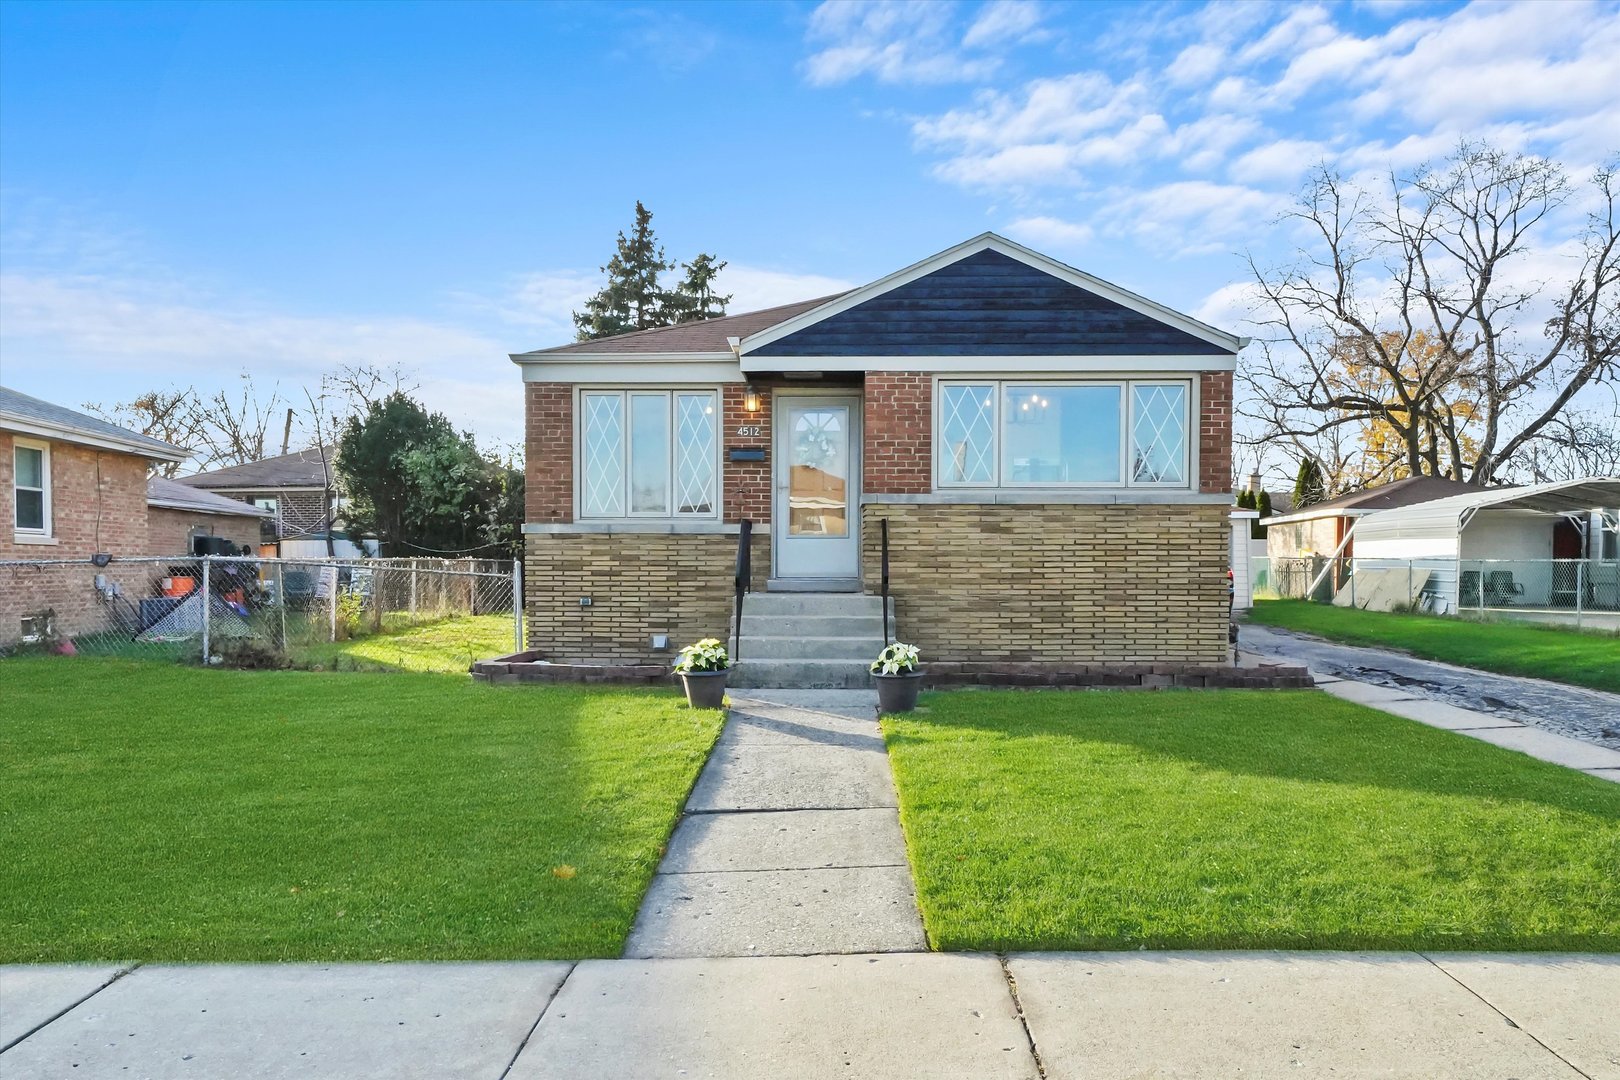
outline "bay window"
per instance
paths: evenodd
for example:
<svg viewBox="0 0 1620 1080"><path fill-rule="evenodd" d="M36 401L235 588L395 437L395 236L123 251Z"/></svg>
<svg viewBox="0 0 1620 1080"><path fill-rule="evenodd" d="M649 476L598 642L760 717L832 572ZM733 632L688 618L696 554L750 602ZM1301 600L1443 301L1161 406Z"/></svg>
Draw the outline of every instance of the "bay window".
<svg viewBox="0 0 1620 1080"><path fill-rule="evenodd" d="M1188 443L1190 383L1176 380L1057 381L1054 380L942 380L938 395L937 479L940 486L1019 487L1187 487L1190 475Z"/></svg>
<svg viewBox="0 0 1620 1080"><path fill-rule="evenodd" d="M579 513L582 518L714 517L717 509L718 395L710 390L645 391L641 390L610 391L587 390L579 392Z"/></svg>

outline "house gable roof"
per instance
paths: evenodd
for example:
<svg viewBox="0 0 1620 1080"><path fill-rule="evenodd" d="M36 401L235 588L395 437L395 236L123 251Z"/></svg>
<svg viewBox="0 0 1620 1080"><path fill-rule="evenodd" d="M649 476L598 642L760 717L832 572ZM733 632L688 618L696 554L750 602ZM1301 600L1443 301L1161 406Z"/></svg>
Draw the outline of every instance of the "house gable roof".
<svg viewBox="0 0 1620 1080"><path fill-rule="evenodd" d="M743 338L738 346L746 368L759 369L763 358L809 356L1210 356L1230 360L1246 341L992 233L985 233L891 275Z"/></svg>
<svg viewBox="0 0 1620 1080"><path fill-rule="evenodd" d="M326 449L326 466L324 472L321 448L311 448L288 454L176 478L178 483L194 488L227 490L238 489L303 489L324 490L332 485L332 461L336 452L331 448Z"/></svg>
<svg viewBox="0 0 1620 1080"><path fill-rule="evenodd" d="M152 477L147 480L147 502L149 506L221 515L263 518L273 516L270 511L161 477Z"/></svg>
<svg viewBox="0 0 1620 1080"><path fill-rule="evenodd" d="M93 416L39 399L5 387L0 387L0 430L114 450L156 460L179 462L190 456L189 451L160 440L143 435Z"/></svg>

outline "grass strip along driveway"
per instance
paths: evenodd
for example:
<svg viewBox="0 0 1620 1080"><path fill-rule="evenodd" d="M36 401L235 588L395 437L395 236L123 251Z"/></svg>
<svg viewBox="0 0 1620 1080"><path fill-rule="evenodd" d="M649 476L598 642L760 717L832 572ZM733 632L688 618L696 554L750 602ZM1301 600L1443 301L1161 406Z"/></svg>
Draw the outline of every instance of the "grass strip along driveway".
<svg viewBox="0 0 1620 1080"><path fill-rule="evenodd" d="M569 958L618 955L675 819L722 724L721 712L689 710L673 692L601 687L491 687L444 675L223 671L103 659L40 658L0 660L0 791L0 849L5 852L6 885L0 892L0 962L111 960L194 961Z"/></svg>
<svg viewBox="0 0 1620 1080"><path fill-rule="evenodd" d="M1311 691L969 692L928 693L919 713L883 719L924 921L933 945L946 949L993 950L1184 948L1620 950L1620 786Z"/></svg>
<svg viewBox="0 0 1620 1080"><path fill-rule="evenodd" d="M1249 621L1356 645L1397 649L1424 658L1510 675L1536 677L1605 691L1620 692L1620 635L1498 621L1479 622L1461 618L1365 611L1299 600L1256 601L1249 615Z"/></svg>

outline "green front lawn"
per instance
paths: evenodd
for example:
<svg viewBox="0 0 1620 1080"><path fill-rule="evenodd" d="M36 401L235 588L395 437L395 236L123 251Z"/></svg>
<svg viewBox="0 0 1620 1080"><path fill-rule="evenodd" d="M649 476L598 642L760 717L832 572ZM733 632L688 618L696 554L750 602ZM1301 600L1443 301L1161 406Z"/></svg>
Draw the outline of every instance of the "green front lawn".
<svg viewBox="0 0 1620 1080"><path fill-rule="evenodd" d="M450 617L421 625L400 627L336 642L317 642L293 647L290 653L295 664L361 670L387 670L466 673L473 662L514 653L513 617L509 614Z"/></svg>
<svg viewBox="0 0 1620 1080"><path fill-rule="evenodd" d="M493 687L443 675L228 671L103 659L32 658L0 661L0 845L6 877L0 892L0 962L103 960L189 961L564 958L618 955L675 819L721 725L721 713L689 710L673 692L591 687Z"/></svg>
<svg viewBox="0 0 1620 1080"><path fill-rule="evenodd" d="M1311 691L1003 692L928 693L918 714L883 719L925 925L936 948L974 950L1197 948L1505 949L1620 950L1620 786Z"/></svg>
<svg viewBox="0 0 1620 1080"><path fill-rule="evenodd" d="M1366 611L1298 600L1256 601L1248 617L1250 621L1358 645L1398 649L1420 657L1506 674L1536 677L1620 693L1620 635L1500 621L1486 622L1439 616Z"/></svg>

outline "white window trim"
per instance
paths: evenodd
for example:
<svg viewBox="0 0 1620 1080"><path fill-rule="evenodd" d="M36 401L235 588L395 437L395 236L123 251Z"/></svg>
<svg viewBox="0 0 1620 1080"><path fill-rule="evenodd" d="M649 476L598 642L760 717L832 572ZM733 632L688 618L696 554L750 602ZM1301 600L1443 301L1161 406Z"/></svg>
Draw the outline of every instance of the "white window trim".
<svg viewBox="0 0 1620 1080"><path fill-rule="evenodd" d="M934 379L933 415L936 419L930 452L934 489L940 492L1055 492L1139 490L1182 493L1197 491L1197 448L1199 408L1199 376L1134 378L1129 375L1113 375L1102 378L1055 378L1049 375L1029 377L1002 373ZM1010 385L1025 386L1116 386L1120 391L1120 479L1116 481L1055 482L1013 482L1002 479L1006 421L1004 408L1005 388ZM1134 387L1178 385L1185 389L1185 407L1183 435L1183 481L1179 483L1132 481L1130 460L1135 414ZM994 436L991 482L945 480L941 473L942 395L946 386L991 386Z"/></svg>
<svg viewBox="0 0 1620 1080"><path fill-rule="evenodd" d="M1136 488L1179 490L1189 488L1192 482L1191 449L1193 440L1192 387L1189 380L1165 379L1129 380L1126 388L1130 399L1125 403L1126 421L1125 442L1127 454L1124 464L1128 486ZM1131 477L1132 465L1129 454L1133 444L1137 416L1136 403L1136 391L1138 387L1180 387L1183 391L1183 417L1181 466L1182 478L1179 482L1157 481L1139 481Z"/></svg>
<svg viewBox="0 0 1620 1080"><path fill-rule="evenodd" d="M719 521L723 507L723 456L725 437L723 394L718 386L576 385L573 396L573 517L576 522L620 523ZM585 447L584 397L589 394L617 394L621 401L621 440L623 500L624 512L617 515L584 515L583 510ZM676 511L677 425L675 397L682 394L709 394L715 407L712 509L707 513ZM631 512L630 401L631 396L660 396L664 399L668 429L666 495L670 509L666 512Z"/></svg>
<svg viewBox="0 0 1620 1080"><path fill-rule="evenodd" d="M49 541L53 537L52 476L51 448L49 443L15 436L13 440L13 528L16 539L21 542L38 542ZM24 448L40 450L41 457L42 528L23 527L17 524L18 490L36 490L22 487L18 482L16 451Z"/></svg>

